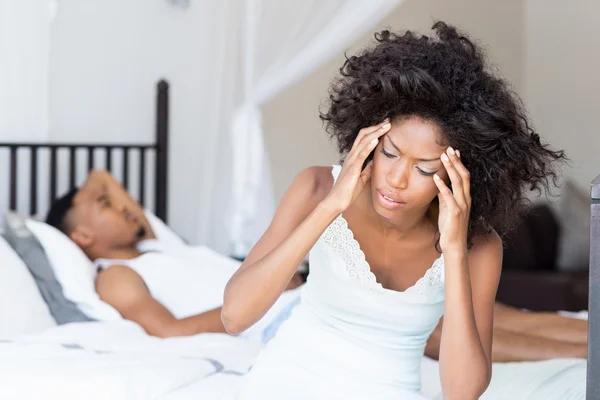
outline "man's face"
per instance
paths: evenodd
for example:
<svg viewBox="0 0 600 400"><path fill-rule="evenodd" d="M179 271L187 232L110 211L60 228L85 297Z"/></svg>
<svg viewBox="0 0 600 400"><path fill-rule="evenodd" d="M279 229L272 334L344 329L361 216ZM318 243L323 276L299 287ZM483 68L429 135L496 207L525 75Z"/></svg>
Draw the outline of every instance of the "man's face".
<svg viewBox="0 0 600 400"><path fill-rule="evenodd" d="M73 207L69 216L70 222L73 228L70 237L83 249L93 246L97 249L111 249L119 247L126 247L134 245L144 233L143 228L136 216L122 206L113 204L107 194L106 187L102 186L96 186L84 185L77 193L73 200Z"/></svg>

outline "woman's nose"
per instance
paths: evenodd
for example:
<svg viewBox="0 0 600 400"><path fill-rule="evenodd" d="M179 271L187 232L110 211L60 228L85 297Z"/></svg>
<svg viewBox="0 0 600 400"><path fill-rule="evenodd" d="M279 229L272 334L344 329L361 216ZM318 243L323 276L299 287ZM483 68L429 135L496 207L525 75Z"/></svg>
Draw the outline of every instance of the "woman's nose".
<svg viewBox="0 0 600 400"><path fill-rule="evenodd" d="M388 182L392 187L401 189L405 189L408 187L410 172L407 164L403 163L398 163L395 167L391 169L390 173L388 175Z"/></svg>

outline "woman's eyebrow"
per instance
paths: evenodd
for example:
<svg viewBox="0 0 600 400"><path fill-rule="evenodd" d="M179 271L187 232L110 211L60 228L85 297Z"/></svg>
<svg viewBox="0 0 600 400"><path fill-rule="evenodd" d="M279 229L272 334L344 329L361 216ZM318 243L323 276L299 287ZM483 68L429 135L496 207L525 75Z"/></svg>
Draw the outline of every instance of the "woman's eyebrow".
<svg viewBox="0 0 600 400"><path fill-rule="evenodd" d="M434 157L436 158L425 158L417 159L417 161L426 162L428 162L439 161L439 157ZM388 135L385 136L393 147L400 153L402 153L402 152L394 143Z"/></svg>

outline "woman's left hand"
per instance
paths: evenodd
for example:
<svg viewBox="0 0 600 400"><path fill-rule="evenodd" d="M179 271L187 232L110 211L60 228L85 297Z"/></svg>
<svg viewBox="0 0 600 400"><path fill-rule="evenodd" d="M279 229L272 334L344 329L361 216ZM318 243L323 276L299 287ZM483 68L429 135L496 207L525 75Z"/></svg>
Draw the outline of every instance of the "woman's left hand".
<svg viewBox="0 0 600 400"><path fill-rule="evenodd" d="M439 218L438 222L440 234L440 245L443 252L455 250L460 251L466 251L467 247L467 237L471 204L470 185L470 173L462 163L460 159L460 152L456 151L449 147L446 152L442 154L441 159L450 179L452 191L436 173L434 180L439 190L438 197L440 206L439 209Z"/></svg>

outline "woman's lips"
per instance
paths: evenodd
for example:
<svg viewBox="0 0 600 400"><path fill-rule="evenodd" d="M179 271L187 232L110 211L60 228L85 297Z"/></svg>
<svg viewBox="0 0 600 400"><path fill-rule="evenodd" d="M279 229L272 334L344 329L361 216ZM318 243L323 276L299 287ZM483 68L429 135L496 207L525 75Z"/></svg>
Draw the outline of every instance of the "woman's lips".
<svg viewBox="0 0 600 400"><path fill-rule="evenodd" d="M392 209L396 209L405 205L406 203L402 201L394 199L390 197L383 195L378 189L377 193L379 202L384 208L392 210Z"/></svg>

